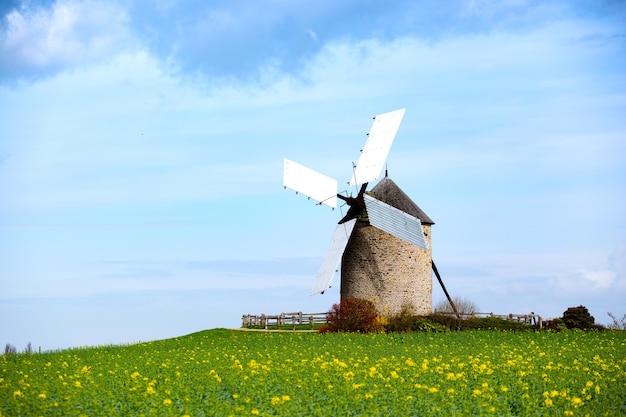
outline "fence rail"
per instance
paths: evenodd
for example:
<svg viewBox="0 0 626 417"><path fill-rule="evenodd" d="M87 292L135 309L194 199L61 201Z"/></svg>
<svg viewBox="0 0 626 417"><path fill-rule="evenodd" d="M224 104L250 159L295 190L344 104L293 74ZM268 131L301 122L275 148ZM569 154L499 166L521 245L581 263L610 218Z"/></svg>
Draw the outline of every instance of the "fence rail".
<svg viewBox="0 0 626 417"><path fill-rule="evenodd" d="M538 325L540 329L543 327L544 320L541 316L534 313L526 314L519 314L497 315L491 312L487 313L479 312L466 313L462 313L446 312L436 311L435 314L440 314L458 316L463 319L466 319L476 317L495 317L507 320L519 322L526 324L533 325Z"/></svg>
<svg viewBox="0 0 626 417"><path fill-rule="evenodd" d="M282 313L278 315L268 315L264 314L258 315L252 315L248 314L242 316L242 327L255 326L261 326L265 329L272 327L279 328L286 325L291 325L294 331L298 325L308 325L310 329L314 329L316 324L327 324L328 320L327 313L311 313L295 312L293 313Z"/></svg>
<svg viewBox="0 0 626 417"><path fill-rule="evenodd" d="M295 330L297 326L308 325L310 329L314 329L315 325L324 324L328 324L328 317L327 313L312 313L294 312L292 313L282 313L278 315L265 315L267 314L255 315L247 314L242 316L242 327L247 327L252 326L259 327L263 327L263 329L278 328L289 325ZM456 316L462 319L467 319L475 317L495 317L503 319L531 325L537 325L540 329L543 328L544 322L543 318L539 315L533 313L527 314L518 314L498 315L491 312L487 313L480 312L466 313L442 312L436 310L435 314L440 314Z"/></svg>

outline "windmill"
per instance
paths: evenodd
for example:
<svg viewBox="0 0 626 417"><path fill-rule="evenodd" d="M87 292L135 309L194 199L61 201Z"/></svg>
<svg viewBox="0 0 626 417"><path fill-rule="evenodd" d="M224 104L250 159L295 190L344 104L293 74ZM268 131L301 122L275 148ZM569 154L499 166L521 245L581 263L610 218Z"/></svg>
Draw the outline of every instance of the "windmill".
<svg viewBox="0 0 626 417"><path fill-rule="evenodd" d="M405 112L405 108L375 116L373 124L357 164L353 166L352 176L348 184L359 189L355 197L338 193L338 181L288 159L284 160L283 188L289 188L334 209L340 199L348 206L347 212L340 220L335 230L311 291L311 295L323 293L329 288L341 262L341 298L357 297L373 300L379 310L392 314L398 313L405 305L411 305L418 314L429 314L432 309L432 267L446 295L451 301L432 259L430 245L430 226L435 223L386 175L371 191L366 192L368 184L380 177L384 164Z"/></svg>

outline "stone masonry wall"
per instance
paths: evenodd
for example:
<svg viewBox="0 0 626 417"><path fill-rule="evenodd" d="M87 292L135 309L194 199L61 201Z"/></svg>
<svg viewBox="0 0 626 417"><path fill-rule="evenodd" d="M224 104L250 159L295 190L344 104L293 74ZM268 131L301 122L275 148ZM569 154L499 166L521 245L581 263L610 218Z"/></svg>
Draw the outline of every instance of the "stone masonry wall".
<svg viewBox="0 0 626 417"><path fill-rule="evenodd" d="M429 250L423 250L364 222L358 222L342 258L341 277L341 298L357 297L372 300L381 314L398 314L403 305L412 304L416 314L430 314L432 310L432 267L430 225L422 225L428 244Z"/></svg>

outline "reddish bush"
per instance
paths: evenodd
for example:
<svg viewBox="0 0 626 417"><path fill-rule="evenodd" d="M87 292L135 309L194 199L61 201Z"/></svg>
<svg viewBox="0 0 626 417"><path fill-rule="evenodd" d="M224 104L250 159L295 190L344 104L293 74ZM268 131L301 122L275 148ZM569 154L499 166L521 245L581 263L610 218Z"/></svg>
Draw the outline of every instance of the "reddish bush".
<svg viewBox="0 0 626 417"><path fill-rule="evenodd" d="M319 328L318 332L322 334L329 332L335 331L333 327L331 325L325 324L327 325L323 325Z"/></svg>
<svg viewBox="0 0 626 417"><path fill-rule="evenodd" d="M376 319L378 314L374 303L368 300L357 298L347 298L342 300L338 304L334 304L328 314L328 318L329 324L333 331L356 332L368 332L378 330Z"/></svg>

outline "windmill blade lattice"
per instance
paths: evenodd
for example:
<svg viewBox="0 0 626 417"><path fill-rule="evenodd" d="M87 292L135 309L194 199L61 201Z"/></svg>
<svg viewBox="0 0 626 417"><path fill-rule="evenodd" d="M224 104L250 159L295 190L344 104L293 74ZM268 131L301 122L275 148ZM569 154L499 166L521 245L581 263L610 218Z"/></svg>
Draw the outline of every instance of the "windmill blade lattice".
<svg viewBox="0 0 626 417"><path fill-rule="evenodd" d="M337 180L331 178L290 160L284 158L284 164L283 187L291 189L306 196L314 199L333 208L337 206Z"/></svg>
<svg viewBox="0 0 626 417"><path fill-rule="evenodd" d="M350 181L349 185L353 186L373 181L379 178L394 139L397 133L400 124L405 113L405 109L398 110L386 113L376 116L373 124Z"/></svg>
<svg viewBox="0 0 626 417"><path fill-rule="evenodd" d="M327 289L331 287L332 281L338 269L341 259L354 227L356 223L356 218L349 221L337 225L328 249L323 260L311 291L311 295L324 293Z"/></svg>

